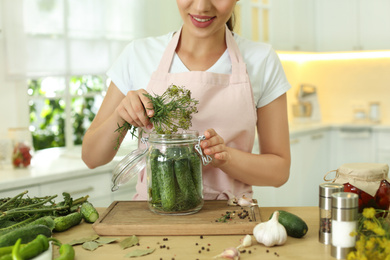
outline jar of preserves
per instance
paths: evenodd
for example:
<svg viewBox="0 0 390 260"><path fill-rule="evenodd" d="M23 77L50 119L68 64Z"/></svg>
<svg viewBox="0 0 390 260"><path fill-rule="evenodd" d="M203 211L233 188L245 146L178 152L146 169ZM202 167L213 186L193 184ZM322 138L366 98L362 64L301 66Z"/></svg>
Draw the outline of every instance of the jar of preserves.
<svg viewBox="0 0 390 260"><path fill-rule="evenodd" d="M388 210L390 206L390 185L388 175L389 166L387 164L375 163L347 163L349 164L344 164L337 169L335 178L331 180L324 179L345 185L344 186L344 192L351 192L358 195L358 208L360 214L364 208L371 207L378 209Z"/></svg>
<svg viewBox="0 0 390 260"><path fill-rule="evenodd" d="M32 137L31 133L28 128L20 127L22 128L12 128L8 129L8 133L9 137L12 141L12 163L15 168L25 168L30 166L33 154Z"/></svg>
<svg viewBox="0 0 390 260"><path fill-rule="evenodd" d="M151 133L148 137L141 138L141 142L147 147L144 149L139 149L134 151L123 159L114 170L113 181L113 191L136 175L142 170L146 170L148 193L148 203L150 210L158 214L175 215L182 215L196 213L203 207L202 164L206 165L211 161L211 157L203 155L200 145L200 141L204 139L204 136L199 136L197 131L186 131L178 134L155 134Z"/></svg>

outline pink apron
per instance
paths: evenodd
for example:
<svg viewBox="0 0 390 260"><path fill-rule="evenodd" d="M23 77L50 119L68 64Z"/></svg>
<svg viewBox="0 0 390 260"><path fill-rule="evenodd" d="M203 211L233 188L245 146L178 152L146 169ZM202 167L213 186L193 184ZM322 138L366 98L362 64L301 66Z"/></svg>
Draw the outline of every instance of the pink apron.
<svg viewBox="0 0 390 260"><path fill-rule="evenodd" d="M246 152L251 152L254 142L257 118L252 89L245 65L237 45L231 32L226 28L226 38L227 48L232 64L232 74L222 74L200 71L193 71L181 73L169 73L170 68L181 33L181 29L173 37L164 53L157 70L153 73L146 90L150 93L155 93L160 95L172 84L191 90L193 98L199 100L198 111L193 117L191 129L199 131L199 135L203 135L204 131L212 127L223 138L227 146L239 149ZM208 165L203 167L204 200L223 200L243 196L252 197L252 187L230 177L221 170ZM133 199L138 200L147 200L147 190L146 175L143 170L138 176L137 193Z"/></svg>

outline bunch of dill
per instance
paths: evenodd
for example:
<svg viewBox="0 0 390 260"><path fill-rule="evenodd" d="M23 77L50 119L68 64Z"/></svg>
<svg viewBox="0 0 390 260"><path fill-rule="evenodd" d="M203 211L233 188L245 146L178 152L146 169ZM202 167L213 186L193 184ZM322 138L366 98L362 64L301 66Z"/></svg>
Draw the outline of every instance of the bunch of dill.
<svg viewBox="0 0 390 260"><path fill-rule="evenodd" d="M199 102L191 97L191 91L181 87L171 84L161 96L153 94L154 95L148 93L143 95L149 98L154 110L154 115L149 119L153 125L152 133L161 134L172 134L177 133L179 129L188 130L192 125L191 120L193 114L198 112L196 107ZM136 134L137 128L126 122L122 126L118 126L116 130L121 136L128 131L130 132L133 137L138 137L137 132ZM119 147L119 139L118 142L116 149Z"/></svg>

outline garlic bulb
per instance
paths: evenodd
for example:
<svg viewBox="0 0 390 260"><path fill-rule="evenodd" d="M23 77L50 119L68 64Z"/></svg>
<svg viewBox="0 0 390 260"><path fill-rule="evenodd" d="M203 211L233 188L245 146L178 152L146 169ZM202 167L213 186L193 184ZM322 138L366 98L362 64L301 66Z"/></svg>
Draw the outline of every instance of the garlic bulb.
<svg viewBox="0 0 390 260"><path fill-rule="evenodd" d="M253 231L253 234L257 241L258 242L265 245L266 246L270 247L276 245L282 245L286 242L287 238L287 233L285 227L278 222L279 212L275 211L271 219L266 222L262 222L262 223L256 225Z"/></svg>

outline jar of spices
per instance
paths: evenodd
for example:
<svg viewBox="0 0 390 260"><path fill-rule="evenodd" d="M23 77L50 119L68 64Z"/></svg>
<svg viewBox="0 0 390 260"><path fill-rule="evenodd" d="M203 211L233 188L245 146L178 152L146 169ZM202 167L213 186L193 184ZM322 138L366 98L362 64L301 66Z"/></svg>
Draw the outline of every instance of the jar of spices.
<svg viewBox="0 0 390 260"><path fill-rule="evenodd" d="M352 233L357 231L358 217L358 195L353 193L347 192L332 193L332 221L331 252L331 256L340 259L345 259L350 251L355 250L356 236Z"/></svg>
<svg viewBox="0 0 390 260"><path fill-rule="evenodd" d="M331 232L332 224L331 226L332 212L332 193L342 192L344 188L343 184L333 183L322 183L319 187L319 207L320 213L319 238L319 242L326 244L330 244L331 238Z"/></svg>
<svg viewBox="0 0 390 260"><path fill-rule="evenodd" d="M119 189L119 186L126 182L142 170L146 170L148 194L148 203L150 210L158 214L171 215L182 215L196 213L202 208L203 204L202 163L206 165L211 161L211 157L203 155L200 145L200 141L204 139L204 136L199 136L197 131L187 131L177 134L155 134L151 133L148 137L141 138L141 142L147 147L144 149L139 149L134 151L123 159L114 170L113 183L112 191Z"/></svg>

